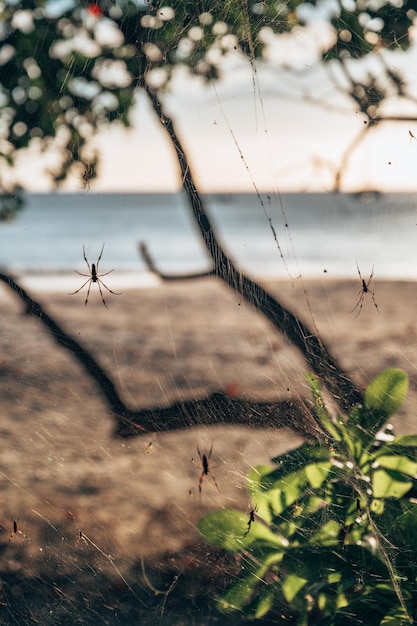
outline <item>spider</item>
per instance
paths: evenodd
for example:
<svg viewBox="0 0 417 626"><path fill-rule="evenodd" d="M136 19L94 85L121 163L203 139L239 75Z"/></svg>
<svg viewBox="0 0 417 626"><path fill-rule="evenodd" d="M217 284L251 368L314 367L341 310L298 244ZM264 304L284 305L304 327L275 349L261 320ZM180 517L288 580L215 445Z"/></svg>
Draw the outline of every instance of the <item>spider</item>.
<svg viewBox="0 0 417 626"><path fill-rule="evenodd" d="M92 177L93 179L94 174L94 170L92 165L86 165L81 177L82 179L82 189L85 189L87 193L90 189L90 181Z"/></svg>
<svg viewBox="0 0 417 626"><path fill-rule="evenodd" d="M368 293L371 297L376 308L379 314L379 309L375 300L374 293L372 286L372 282L374 271L374 266L372 267L372 271L369 278L367 282L362 278L360 270L357 261L356 263L358 272L362 285L361 289L357 295L358 299L356 304L354 308L349 312L352 313L359 307L359 311L356 315L357 318L363 307L365 295Z"/></svg>
<svg viewBox="0 0 417 626"><path fill-rule="evenodd" d="M210 475L217 489L219 490L217 483L214 476L210 470L210 462L213 446L212 445L208 455L203 454L202 455L197 445L197 450L202 466L202 471L199 479L199 483L198 487L201 495L202 489L202 485L204 476Z"/></svg>
<svg viewBox="0 0 417 626"><path fill-rule="evenodd" d="M255 516L258 511L258 507L257 505L249 511L249 518L247 524L247 528L243 536L244 539L247 536L250 531L252 523L254 523L256 518L255 517Z"/></svg>
<svg viewBox="0 0 417 626"><path fill-rule="evenodd" d="M102 301L105 307L108 308L105 302L102 291L101 284L106 290L115 295L120 295L122 294L113 291L107 287L101 279L101 277L109 274L114 271L113 269L103 274L98 275L99 263L101 259L105 244L103 244L101 251L96 264L92 263L91 268L89 263L86 257L84 244L83 247L83 253L84 259L88 267L89 273L90 274L86 274L73 270L78 274L82 276L88 276L88 280L84 282L82 286L77 290L68 295L76 295L82 288L89 283L85 302L85 306L87 306L90 291L92 283L97 283L100 293Z"/></svg>
<svg viewBox="0 0 417 626"><path fill-rule="evenodd" d="M18 527L19 517L16 521L14 518L13 523L13 530L10 535L9 540L9 544L13 536L20 534L18 535L22 535L23 538L26 538L26 536Z"/></svg>
<svg viewBox="0 0 417 626"><path fill-rule="evenodd" d="M359 524L362 520L362 517L364 512L361 506L360 497L356 498L356 509L357 515L356 520Z"/></svg>

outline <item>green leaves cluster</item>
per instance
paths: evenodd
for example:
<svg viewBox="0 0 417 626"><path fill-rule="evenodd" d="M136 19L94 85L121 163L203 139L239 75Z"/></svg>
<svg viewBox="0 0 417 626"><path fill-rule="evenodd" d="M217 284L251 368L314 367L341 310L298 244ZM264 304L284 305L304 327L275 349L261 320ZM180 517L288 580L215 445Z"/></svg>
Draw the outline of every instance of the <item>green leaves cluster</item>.
<svg viewBox="0 0 417 626"><path fill-rule="evenodd" d="M228 51L239 48L252 57L261 55L263 47L259 34L265 25L279 33L290 30L294 24L294 14L289 21L290 7L300 4L299 0L290 0L288 6L268 0L258 3L227 0L221 2L186 0L133 0L61 3L17 1L12 3L0 0L0 120L4 129L0 144L0 155L11 164L16 151L26 147L35 139L45 147L59 134L64 155L61 167L50 174L60 181L73 160L87 165L83 149L87 141L102 124L115 121L129 124L128 112L133 103L135 89L158 72L158 85L167 85L174 67L185 64L193 73L206 79L216 78L221 57Z"/></svg>
<svg viewBox="0 0 417 626"><path fill-rule="evenodd" d="M221 510L208 514L199 523L201 534L212 544L242 555L242 573L218 602L218 608L226 613L243 612L247 618L255 619L275 610L274 623L288 623L289 618L300 626L315 624L322 626L365 624L369 626L412 623L416 619L417 591L416 533L417 511L417 436L395 436L387 421L400 407L408 388L408 379L401 370L389 369L380 374L366 389L363 405L354 408L347 419L331 415L325 406L317 380L311 375L309 379L317 418L327 435L325 443L306 443L274 459L275 467L259 466L249 472L247 485L253 506L255 521L249 524L249 515L237 510Z"/></svg>
<svg viewBox="0 0 417 626"><path fill-rule="evenodd" d="M409 45L409 31L417 15L417 4L415 0L401 0L397 2L392 0L362 0L358 2L340 2L340 12L336 12L331 21L334 28L337 33L337 42L326 54L326 58L358 58L381 48L407 49Z"/></svg>

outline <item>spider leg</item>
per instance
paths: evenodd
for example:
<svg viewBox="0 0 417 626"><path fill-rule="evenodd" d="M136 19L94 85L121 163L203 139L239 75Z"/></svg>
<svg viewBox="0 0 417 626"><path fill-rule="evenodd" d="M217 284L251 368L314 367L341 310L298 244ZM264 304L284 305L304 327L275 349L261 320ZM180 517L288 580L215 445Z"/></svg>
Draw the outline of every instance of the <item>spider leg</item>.
<svg viewBox="0 0 417 626"><path fill-rule="evenodd" d="M97 262L97 273L98 271L99 263L101 259L103 252L105 243L104 242L99 256Z"/></svg>
<svg viewBox="0 0 417 626"><path fill-rule="evenodd" d="M97 279L97 283L99 283L99 287L100 289L100 284L108 291L113 294L116 295L123 295L119 292L115 292L108 288L104 283L98 276ZM101 289L100 290L101 292Z"/></svg>
<svg viewBox="0 0 417 626"><path fill-rule="evenodd" d="M380 313L379 309L375 300L374 293L373 291L369 291L370 294L372 298L374 305L378 312L379 313Z"/></svg>
<svg viewBox="0 0 417 626"><path fill-rule="evenodd" d="M87 276L91 277L91 274L88 274L82 273L76 270L72 270L76 273L82 276Z"/></svg>
<svg viewBox="0 0 417 626"><path fill-rule="evenodd" d="M113 269L109 271L101 274L100 273L100 277L105 276L113 272L115 270Z"/></svg>
<svg viewBox="0 0 417 626"><path fill-rule="evenodd" d="M371 287L373 277L374 273L374 266L372 266L372 270L367 284L368 290L372 298L374 305L378 312L379 314L379 309L375 300L374 291Z"/></svg>
<svg viewBox="0 0 417 626"><path fill-rule="evenodd" d="M204 477L204 471L203 471L200 476L199 481L199 486L198 484L199 491L200 495L202 491L202 485Z"/></svg>
<svg viewBox="0 0 417 626"><path fill-rule="evenodd" d="M89 272L91 275L91 270L90 265L86 257L85 251L85 247L83 243L83 255L86 263L88 267Z"/></svg>
<svg viewBox="0 0 417 626"><path fill-rule="evenodd" d="M363 307L365 293L362 289L359 293L358 291L358 298L357 302L355 306L350 312L351 313L353 313L359 306L359 310L355 317L358 317Z"/></svg>
<svg viewBox="0 0 417 626"><path fill-rule="evenodd" d="M105 286L99 278L98 277L96 282L97 282L101 297L103 303L106 309L108 307L105 302L100 284L102 284ZM107 286L106 289L108 289ZM109 289L108 291L110 291Z"/></svg>
<svg viewBox="0 0 417 626"><path fill-rule="evenodd" d="M215 478L213 474L209 471L209 473L216 487L220 494L220 491L217 483Z"/></svg>
<svg viewBox="0 0 417 626"><path fill-rule="evenodd" d="M91 287L91 285L93 281L93 280L91 277L88 288L85 302L85 306L87 306L89 295Z"/></svg>
<svg viewBox="0 0 417 626"><path fill-rule="evenodd" d="M85 281L81 287L74 292L69 293L68 295L74 295L76 294L84 288L87 283L92 281L91 277L86 281Z"/></svg>
<svg viewBox="0 0 417 626"><path fill-rule="evenodd" d="M364 293L362 289L357 293L357 301L355 307L348 313L353 313L358 307L363 299L363 297Z"/></svg>

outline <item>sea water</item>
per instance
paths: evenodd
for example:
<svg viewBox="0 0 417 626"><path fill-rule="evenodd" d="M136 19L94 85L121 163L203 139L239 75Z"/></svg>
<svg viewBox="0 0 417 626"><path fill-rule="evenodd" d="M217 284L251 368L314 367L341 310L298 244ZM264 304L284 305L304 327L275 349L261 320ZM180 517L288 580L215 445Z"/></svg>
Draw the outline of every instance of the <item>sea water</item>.
<svg viewBox="0 0 417 626"><path fill-rule="evenodd" d="M376 278L417 279L417 196L410 194L288 194L276 195L256 194L205 195L208 213L221 243L236 265L255 278L295 278L300 275L305 278L323 276L357 278L356 260L365 276L369 275L373 266ZM105 242L99 272L114 270L111 277L111 287L142 286L153 282L138 252L139 242L145 242L158 267L166 273L191 273L210 269L211 263L184 196L179 194L88 194L28 194L24 208L12 223L0 224L0 267L24 280L38 279L37 287L67 291L69 275L74 285L74 270L89 273L83 257L83 245L90 264L96 261Z"/></svg>

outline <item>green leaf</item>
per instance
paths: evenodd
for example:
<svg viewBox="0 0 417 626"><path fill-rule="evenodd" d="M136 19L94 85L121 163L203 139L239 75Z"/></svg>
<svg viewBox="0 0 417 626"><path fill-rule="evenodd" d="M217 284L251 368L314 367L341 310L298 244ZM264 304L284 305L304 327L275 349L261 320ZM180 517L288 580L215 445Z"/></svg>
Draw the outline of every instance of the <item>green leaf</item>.
<svg viewBox="0 0 417 626"><path fill-rule="evenodd" d="M308 481L313 489L319 489L323 483L327 478L332 468L330 461L325 463L318 463L307 465L305 469L305 473Z"/></svg>
<svg viewBox="0 0 417 626"><path fill-rule="evenodd" d="M341 544L339 539L341 526L337 520L330 520L325 523L321 525L316 533L312 535L310 539L310 543L322 546L329 546L337 544Z"/></svg>
<svg viewBox="0 0 417 626"><path fill-rule="evenodd" d="M268 611L273 602L277 588L273 585L266 586L262 585L260 592L257 588L263 580L268 570L276 561L276 555L270 554L264 559L259 558L247 559L244 573L235 582L221 598L217 604L217 608L224 612L244 611L249 618L255 618L261 616Z"/></svg>
<svg viewBox="0 0 417 626"><path fill-rule="evenodd" d="M401 436L395 436L391 441L383 442L379 446L374 448L372 452L372 458L376 459L387 454L390 455L399 455L414 459L417 457L417 436L413 435L405 435Z"/></svg>
<svg viewBox="0 0 417 626"><path fill-rule="evenodd" d="M373 496L378 499L391 497L400 498L404 496L411 488L414 482L396 470L383 469L379 469L374 472L372 481L373 485Z"/></svg>
<svg viewBox="0 0 417 626"><path fill-rule="evenodd" d="M386 504L386 513L388 518L390 539L398 547L406 548L405 556L410 556L415 562L415 553L417 549L417 505L408 501L389 500Z"/></svg>
<svg viewBox="0 0 417 626"><path fill-rule="evenodd" d="M305 443L300 446L289 451L282 455L273 458L272 460L278 467L266 474L272 485L275 480L288 474L292 474L299 470L303 470L308 463L317 462L324 462L328 461L331 455L329 445ZM264 487L267 481L263 480Z"/></svg>
<svg viewBox="0 0 417 626"><path fill-rule="evenodd" d="M394 610L398 607L398 599L391 585L389 583L376 585L367 593L358 598L353 600L346 606L335 612L331 617L320 622L321 626L380 626L381 622Z"/></svg>
<svg viewBox="0 0 417 626"><path fill-rule="evenodd" d="M408 389L408 377L401 369L388 369L379 374L368 386L365 391L364 400L364 407L369 411L374 413L383 415L387 419L393 415L400 407L404 400Z"/></svg>
<svg viewBox="0 0 417 626"><path fill-rule="evenodd" d="M288 545L288 540L280 535L271 531L269 527L262 523L257 521L253 522L249 532L245 532L248 530L248 516L240 511L232 509L222 509L224 510L215 511L205 516L199 521L198 525L200 532L209 543L223 548L228 551L235 552L247 547L256 541L260 541L266 545L281 549Z"/></svg>
<svg viewBox="0 0 417 626"><path fill-rule="evenodd" d="M198 526L201 533L210 544L219 546L229 551L235 552L242 548L243 544L243 537L247 528L247 516L241 511L229 509L212 512L205 516L199 521Z"/></svg>
<svg viewBox="0 0 417 626"><path fill-rule="evenodd" d="M369 385L365 391L363 406L353 411L348 422L350 427L355 426L362 442L362 448L369 447L369 444L374 444L376 435L383 427L386 422L400 407L404 399L408 389L408 377L402 370L396 369L388 369L379 374Z"/></svg>
<svg viewBox="0 0 417 626"><path fill-rule="evenodd" d="M294 599L303 587L307 584L308 580L295 574L288 574L284 579L282 585L282 591L284 596L288 603L292 603Z"/></svg>
<svg viewBox="0 0 417 626"><path fill-rule="evenodd" d="M382 515L384 513L385 507L385 503L384 501L380 499L374 498L371 503L370 508L370 510L374 513L378 515Z"/></svg>
<svg viewBox="0 0 417 626"><path fill-rule="evenodd" d="M263 477L268 475L272 470L271 466L265 465L258 465L250 470L247 477L247 487L253 507L256 507L258 515L266 523L271 523L272 517L269 505L270 499L269 494L262 483Z"/></svg>
<svg viewBox="0 0 417 626"><path fill-rule="evenodd" d="M340 441L341 437L340 432L326 408L323 399L320 386L317 377L312 374L307 374L306 377L312 393L316 415L322 427L327 434L336 441Z"/></svg>
<svg viewBox="0 0 417 626"><path fill-rule="evenodd" d="M401 473L411 477L415 476L417 472L417 460L412 460L407 457L403 455L390 455L384 455L378 457L378 466L388 469L396 470Z"/></svg>
<svg viewBox="0 0 417 626"><path fill-rule="evenodd" d="M389 611L387 615L383 619L380 624L380 626L410 626L410 618L405 609L398 605Z"/></svg>
<svg viewBox="0 0 417 626"><path fill-rule="evenodd" d="M254 592L255 588L259 581L251 572L250 574L240 579L232 585L224 595L220 598L216 604L216 606L221 612L230 613L238 611L242 611L245 606L249 603Z"/></svg>
<svg viewBox="0 0 417 626"><path fill-rule="evenodd" d="M412 447L417 448L417 435L397 435L393 441L386 444L389 447Z"/></svg>
<svg viewBox="0 0 417 626"><path fill-rule="evenodd" d="M251 612L256 620L264 616L272 608L274 603L276 599L277 592L272 585L265 587L259 593L253 608Z"/></svg>

